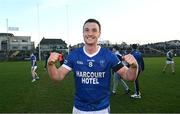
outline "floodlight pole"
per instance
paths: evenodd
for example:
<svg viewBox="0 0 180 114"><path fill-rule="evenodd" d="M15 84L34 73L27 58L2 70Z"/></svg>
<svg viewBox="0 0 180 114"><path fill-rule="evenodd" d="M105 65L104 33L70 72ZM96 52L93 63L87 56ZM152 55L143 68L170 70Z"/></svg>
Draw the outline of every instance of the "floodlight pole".
<svg viewBox="0 0 180 114"><path fill-rule="evenodd" d="M67 26L67 40L68 48L70 43L69 38L69 5L67 3L66 8L66 20L67 24L66 22Z"/></svg>
<svg viewBox="0 0 180 114"><path fill-rule="evenodd" d="M40 29L39 16L39 4L37 4L37 18L38 30L38 40L40 37ZM39 55L39 60L41 60L41 47L40 49L41 45L40 46L41 39L38 46L39 50L39 53L38 51Z"/></svg>
<svg viewBox="0 0 180 114"><path fill-rule="evenodd" d="M8 19L7 17L6 22L7 32L8 34Z"/></svg>
<svg viewBox="0 0 180 114"><path fill-rule="evenodd" d="M39 43L39 47L38 45L39 49L39 60L41 60L41 53L40 42Z"/></svg>

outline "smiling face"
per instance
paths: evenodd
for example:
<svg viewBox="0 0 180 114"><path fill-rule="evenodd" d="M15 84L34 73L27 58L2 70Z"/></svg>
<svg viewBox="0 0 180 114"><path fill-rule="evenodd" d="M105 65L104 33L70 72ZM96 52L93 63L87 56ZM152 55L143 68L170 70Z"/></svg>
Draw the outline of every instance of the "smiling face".
<svg viewBox="0 0 180 114"><path fill-rule="evenodd" d="M95 43L95 46L98 42L98 38L100 37L100 28L98 24L94 22L88 22L84 24L83 30L83 34L84 40L87 45L94 45Z"/></svg>

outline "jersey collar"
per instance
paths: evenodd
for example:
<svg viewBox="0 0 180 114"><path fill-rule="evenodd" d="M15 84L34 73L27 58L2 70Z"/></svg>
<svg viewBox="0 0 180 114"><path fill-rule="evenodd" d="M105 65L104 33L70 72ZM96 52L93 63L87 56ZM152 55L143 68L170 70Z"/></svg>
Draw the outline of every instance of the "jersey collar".
<svg viewBox="0 0 180 114"><path fill-rule="evenodd" d="M98 54L101 48L101 46L98 46L98 49L95 53L91 54L87 53L85 49L85 46L83 46L83 51L88 57L92 57Z"/></svg>

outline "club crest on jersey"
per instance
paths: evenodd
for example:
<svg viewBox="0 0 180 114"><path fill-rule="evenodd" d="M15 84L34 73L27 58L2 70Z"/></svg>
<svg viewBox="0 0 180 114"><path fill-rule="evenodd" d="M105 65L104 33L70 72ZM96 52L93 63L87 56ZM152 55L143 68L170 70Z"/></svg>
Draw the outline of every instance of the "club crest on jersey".
<svg viewBox="0 0 180 114"><path fill-rule="evenodd" d="M77 64L82 65L84 63L81 61L77 61Z"/></svg>
<svg viewBox="0 0 180 114"><path fill-rule="evenodd" d="M104 67L105 65L105 60L100 60L100 66Z"/></svg>

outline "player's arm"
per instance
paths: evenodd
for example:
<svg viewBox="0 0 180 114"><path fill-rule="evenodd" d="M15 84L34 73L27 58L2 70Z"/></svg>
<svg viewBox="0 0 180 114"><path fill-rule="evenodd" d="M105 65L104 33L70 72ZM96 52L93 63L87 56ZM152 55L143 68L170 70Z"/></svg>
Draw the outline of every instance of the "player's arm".
<svg viewBox="0 0 180 114"><path fill-rule="evenodd" d="M52 80L59 81L63 80L67 73L68 75L69 71L69 70L62 66L58 68L57 68L55 64L58 60L59 54L57 53L51 53L50 57L49 57L47 66L49 75L50 75L50 77Z"/></svg>
<svg viewBox="0 0 180 114"><path fill-rule="evenodd" d="M138 70L138 64L136 60L133 56L134 55L129 54L124 56L123 55L124 62L125 60L128 64L129 62L130 67L129 68L126 66L121 67L117 72L117 73L121 75L122 78L128 81L133 81L137 78Z"/></svg>

